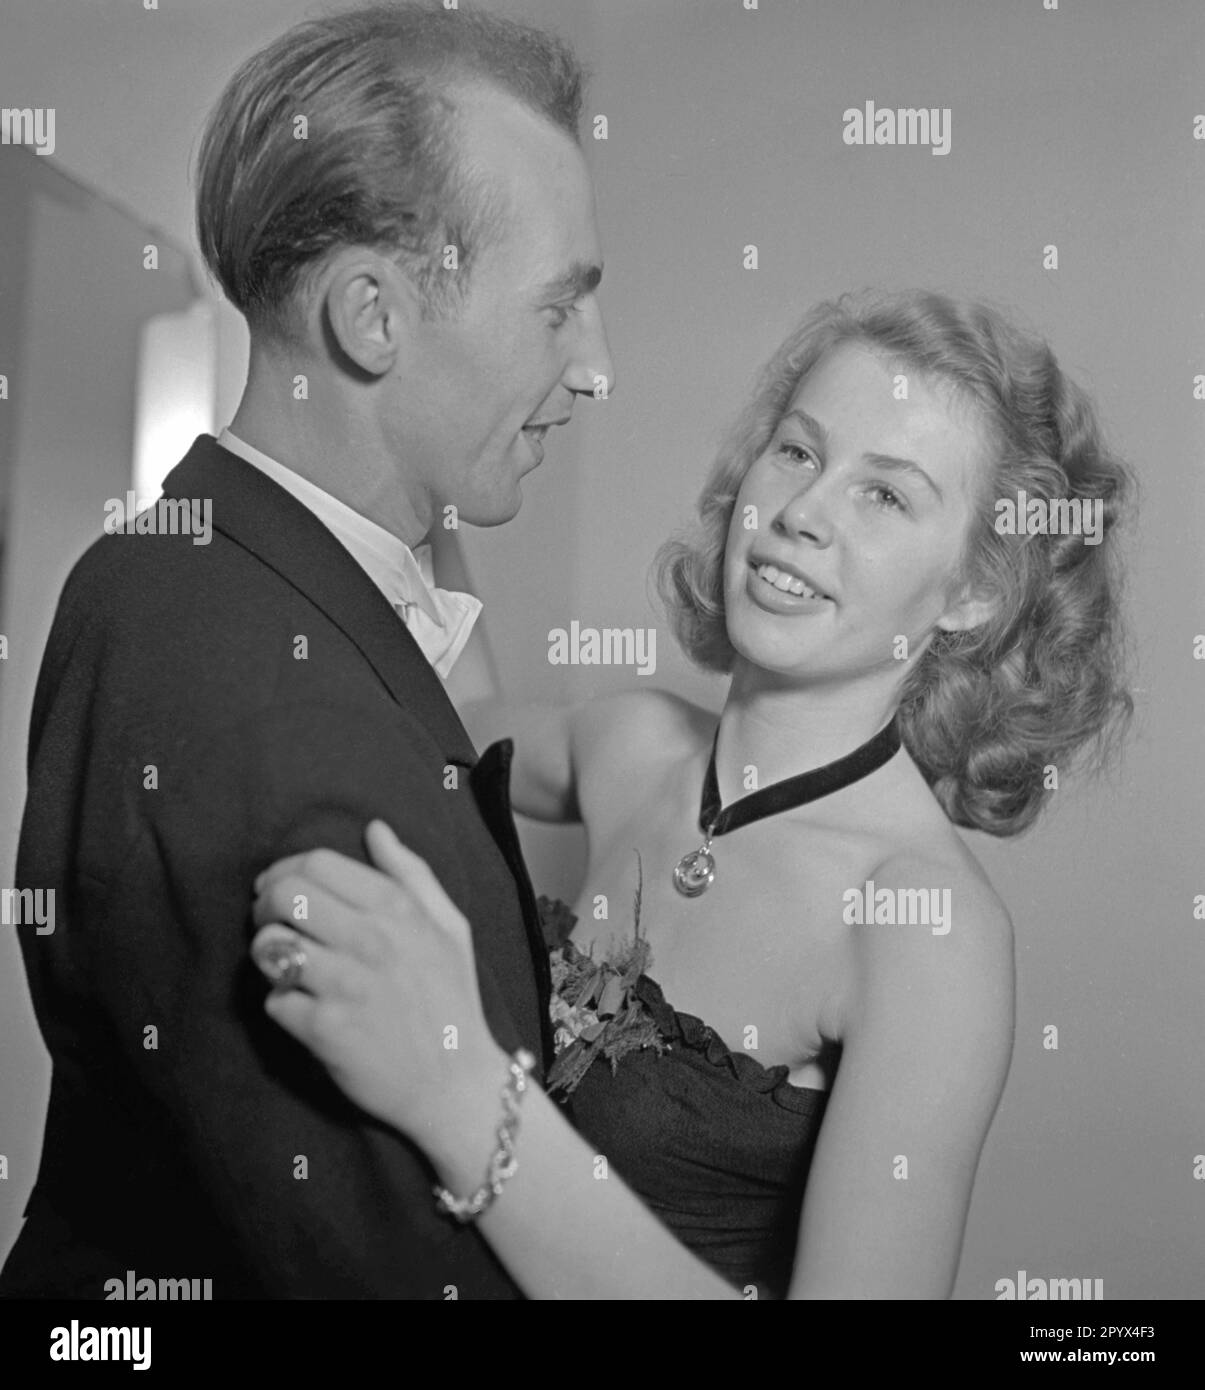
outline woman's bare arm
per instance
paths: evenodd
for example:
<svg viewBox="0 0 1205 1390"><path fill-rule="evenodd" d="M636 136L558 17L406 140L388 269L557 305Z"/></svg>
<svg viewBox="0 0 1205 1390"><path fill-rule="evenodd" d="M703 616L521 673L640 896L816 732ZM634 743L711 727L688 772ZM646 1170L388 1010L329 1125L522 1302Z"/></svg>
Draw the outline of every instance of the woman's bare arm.
<svg viewBox="0 0 1205 1390"><path fill-rule="evenodd" d="M1012 965L1010 933L983 893L966 886L968 906L947 937L931 937L925 927L855 927L858 982L849 1002L846 1050L820 1138L803 1217L791 1298L946 1297L951 1290L977 1158L1006 1075L1011 1042ZM284 920L300 892L309 905L303 932L316 944L305 980L310 992L269 996L268 1013L319 1056L353 1100L423 1145L447 1186L461 1195L477 1189L494 1140L506 1060L483 1024L468 927L425 864L375 824L367 843L381 874L326 850L280 862L263 875L254 913L260 926ZM522 1101L518 1172L480 1222L482 1232L529 1296L540 1298L738 1298L742 1295L674 1239L538 1087ZM449 1051L430 1040L445 1037L449 1019L458 1020L459 1048ZM892 867L883 866L875 882L892 883Z"/></svg>
<svg viewBox="0 0 1205 1390"><path fill-rule="evenodd" d="M529 1298L581 1300L693 1300L740 1299L741 1293L695 1256L654 1216L600 1154L568 1122L562 1109L534 1084L520 1103L520 1126L516 1147L518 1171L479 1221L479 1228ZM495 1145L494 1130L500 1115L500 1086L506 1074L506 1056L498 1049L491 1067L483 1067L455 1102L463 1124L440 1126L444 1138L430 1155L446 1186L459 1195L474 1191L482 1181L486 1157Z"/></svg>
<svg viewBox="0 0 1205 1390"><path fill-rule="evenodd" d="M536 820L557 823L581 821L580 792L584 779L619 775L641 748L664 748L667 740L679 738L689 705L665 691L643 690L604 696L571 705L522 704L498 700L475 701L460 711L473 740L480 749L501 738L512 737L514 744L511 780L512 804L517 811Z"/></svg>
<svg viewBox="0 0 1205 1390"><path fill-rule="evenodd" d="M538 821L557 823L579 822L580 816L577 801L577 772L574 755L575 729L583 718L590 719L590 705L561 705L521 703L494 699L473 701L462 708L460 714L476 746L482 750L499 739L512 738L514 745L510 787L512 804L516 811Z"/></svg>
<svg viewBox="0 0 1205 1390"><path fill-rule="evenodd" d="M1011 1053L1013 1009L1011 925L998 902L970 879L950 884L955 914L950 932L939 937L926 926L853 926L857 981L838 1074L810 1175L789 1299L942 1299L952 1292L978 1157L1004 1084ZM742 1296L685 1249L574 1131L549 1099L541 1092L531 1094L522 1123L519 1173L480 1226L515 1278L532 1297L710 1299ZM437 1161L460 1191L475 1185L487 1137L481 1124L477 1143L452 1142ZM942 870L901 861L875 869L875 885L931 886ZM477 1115L498 1108L496 1085L479 1091ZM505 1068L500 1053L494 1079Z"/></svg>
<svg viewBox="0 0 1205 1390"><path fill-rule="evenodd" d="M1014 1012L1014 970L1011 921L996 896L970 874L902 858L879 866L871 876L877 888L950 886L951 921L945 934L935 934L929 925L851 925L854 969L849 1005L841 1022L842 1056L811 1167L789 1298L946 1299L953 1288L977 1161L1006 1079L1012 1048Z"/></svg>

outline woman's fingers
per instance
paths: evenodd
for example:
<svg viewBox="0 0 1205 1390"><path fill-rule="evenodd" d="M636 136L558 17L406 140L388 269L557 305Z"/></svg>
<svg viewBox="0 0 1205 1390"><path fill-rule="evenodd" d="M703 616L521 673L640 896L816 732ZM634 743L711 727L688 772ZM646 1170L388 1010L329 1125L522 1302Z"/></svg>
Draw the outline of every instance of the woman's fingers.
<svg viewBox="0 0 1205 1390"><path fill-rule="evenodd" d="M275 923L258 932L252 943L252 958L275 986L264 999L264 1010L271 1019L319 1058L339 1081L341 1066L348 1062L348 1038L361 1032L371 993L372 972L362 964ZM285 956L291 955L295 966L282 981L272 962L283 946Z"/></svg>
<svg viewBox="0 0 1205 1390"><path fill-rule="evenodd" d="M333 896L354 907L371 907L377 905L390 886L376 869L337 851L325 848L317 848L305 852L284 857L275 861L257 877L254 887L257 893L264 892L284 879L297 880L320 886Z"/></svg>
<svg viewBox="0 0 1205 1390"><path fill-rule="evenodd" d="M366 970L365 965L340 952L331 950L313 938L303 935L278 921L263 927L252 940L251 952L257 966L279 994L301 992L311 997L356 1002L363 998Z"/></svg>
<svg viewBox="0 0 1205 1390"><path fill-rule="evenodd" d="M374 864L410 893L427 915L444 928L456 932L467 932L467 923L425 861L403 844L384 821L372 820L366 829L365 841Z"/></svg>
<svg viewBox="0 0 1205 1390"><path fill-rule="evenodd" d="M289 874L268 881L255 897L252 908L253 921L261 927L274 921L308 933L332 946L353 949L358 932L359 910L321 885L298 874Z"/></svg>
<svg viewBox="0 0 1205 1390"><path fill-rule="evenodd" d="M438 926L467 940L467 923L423 859L402 844L385 822L377 820L370 823L365 836L373 867L326 848L278 859L256 879L253 918L259 926L272 921L286 921L332 946L346 949L376 964L383 963L380 930L365 929L365 918L374 918L390 931L408 926Z"/></svg>
<svg viewBox="0 0 1205 1390"><path fill-rule="evenodd" d="M264 1004L265 1011L273 1021L324 1061L318 1024L320 1000L299 990L271 992L266 998Z"/></svg>
<svg viewBox="0 0 1205 1390"><path fill-rule="evenodd" d="M261 929L252 944L258 965L278 985L265 999L266 1014L316 1055L348 1096L372 1114L414 1137L448 1123L450 1096L465 1068L446 1049L449 1021L455 1019L461 1056L496 1054L482 1011L469 926L423 860L401 844L385 824L377 821L366 830L366 844L376 867L362 865L326 850L277 862L258 882L254 916Z"/></svg>
<svg viewBox="0 0 1205 1390"><path fill-rule="evenodd" d="M300 875L285 875L268 881L254 899L252 910L253 921L261 927L273 922L283 923L332 949L345 952L371 966L380 968L390 957L390 941L409 924L405 906L411 897L388 877L374 869L364 869L381 881L374 908L355 906L316 883Z"/></svg>

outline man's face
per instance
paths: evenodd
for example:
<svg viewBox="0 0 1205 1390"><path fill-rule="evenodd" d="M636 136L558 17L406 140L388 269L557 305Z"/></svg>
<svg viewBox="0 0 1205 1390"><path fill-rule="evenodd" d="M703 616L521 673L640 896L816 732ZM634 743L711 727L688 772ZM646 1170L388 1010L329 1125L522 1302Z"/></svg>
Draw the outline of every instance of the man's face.
<svg viewBox="0 0 1205 1390"><path fill-rule="evenodd" d="M472 266L468 297L444 319L416 322L398 362L393 385L398 394L392 445L421 495L412 499L419 512L437 520L444 505L454 504L462 521L493 526L514 517L522 503L520 479L543 460L545 430L569 419L577 393L594 394L597 378L613 385L612 363L595 291L602 265L592 187L580 150L567 135L511 98L489 89L474 89L460 103L464 116L463 159L492 185L504 209L503 222Z"/></svg>

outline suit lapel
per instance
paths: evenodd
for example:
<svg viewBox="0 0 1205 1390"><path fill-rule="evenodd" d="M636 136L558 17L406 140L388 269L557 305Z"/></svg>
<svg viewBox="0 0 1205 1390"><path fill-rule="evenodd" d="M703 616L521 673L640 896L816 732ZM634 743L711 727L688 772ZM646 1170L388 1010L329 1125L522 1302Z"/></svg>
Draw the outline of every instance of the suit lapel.
<svg viewBox="0 0 1205 1390"><path fill-rule="evenodd" d="M448 761L471 767L477 759L473 745L441 682L399 616L341 543L302 503L253 466L222 448L209 436L199 436L182 462L166 476L163 493L170 498L212 500L212 526L268 566L324 613L360 651L397 703L412 711L439 741Z"/></svg>
<svg viewBox="0 0 1205 1390"><path fill-rule="evenodd" d="M535 968L538 991L544 1003L541 1008L541 1035L545 1058L552 1058L554 1050L550 1015L546 1003L551 993L551 968L548 950L544 940L537 901L529 877L514 822L509 793L510 768L513 755L513 740L508 738L488 746L470 775L470 781L481 815L503 855L517 885L529 948Z"/></svg>

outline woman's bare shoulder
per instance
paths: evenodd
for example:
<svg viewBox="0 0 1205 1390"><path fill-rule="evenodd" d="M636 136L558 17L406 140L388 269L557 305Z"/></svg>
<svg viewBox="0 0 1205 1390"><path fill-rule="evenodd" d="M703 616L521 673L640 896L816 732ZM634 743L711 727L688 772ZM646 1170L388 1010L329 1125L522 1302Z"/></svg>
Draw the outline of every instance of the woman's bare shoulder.
<svg viewBox="0 0 1205 1390"><path fill-rule="evenodd" d="M1008 908L978 861L951 826L944 834L928 835L895 849L876 863L862 892L860 925L854 927L854 950L860 961L862 981L872 989L911 992L921 1008L935 986L944 998L957 997L965 1004L995 1018L1001 1031L1011 1027L1014 984L1014 927Z"/></svg>

